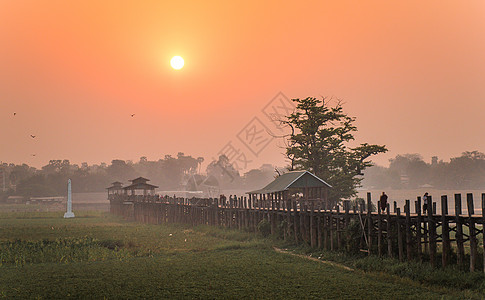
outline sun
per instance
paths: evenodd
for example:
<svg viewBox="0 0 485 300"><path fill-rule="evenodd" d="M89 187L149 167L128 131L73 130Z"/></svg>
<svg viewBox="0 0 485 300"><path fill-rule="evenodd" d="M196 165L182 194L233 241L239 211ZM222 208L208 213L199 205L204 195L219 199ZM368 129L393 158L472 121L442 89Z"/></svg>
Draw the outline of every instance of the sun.
<svg viewBox="0 0 485 300"><path fill-rule="evenodd" d="M184 65L184 59L180 56L176 56L172 57L172 58L170 62L172 67L172 68L177 70L181 69Z"/></svg>

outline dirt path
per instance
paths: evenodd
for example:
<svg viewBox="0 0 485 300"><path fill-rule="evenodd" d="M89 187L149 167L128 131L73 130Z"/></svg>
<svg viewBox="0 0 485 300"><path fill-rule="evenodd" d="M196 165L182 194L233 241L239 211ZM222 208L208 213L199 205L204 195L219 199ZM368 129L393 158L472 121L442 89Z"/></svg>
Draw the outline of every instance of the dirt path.
<svg viewBox="0 0 485 300"><path fill-rule="evenodd" d="M346 266L333 262L322 260L309 256L298 254L292 253L276 247L273 247L274 250L279 253L282 253L298 257L314 261L330 265L336 267L344 269L350 271L355 271L355 270Z"/></svg>

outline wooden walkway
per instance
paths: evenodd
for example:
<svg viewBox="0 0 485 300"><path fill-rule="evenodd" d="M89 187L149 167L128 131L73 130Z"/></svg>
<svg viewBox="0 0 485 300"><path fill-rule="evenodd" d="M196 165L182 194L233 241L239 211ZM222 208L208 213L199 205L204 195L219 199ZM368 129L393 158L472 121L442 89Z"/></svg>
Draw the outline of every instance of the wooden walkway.
<svg viewBox="0 0 485 300"><path fill-rule="evenodd" d="M463 212L461 194L454 194L455 214L448 214L448 196L441 196L441 212L436 213L436 202L429 198L430 208L425 214L421 210L421 200L420 196L411 206L411 200L406 200L403 210L394 203L393 208L388 204L385 212L381 211L380 202L373 203L369 192L366 203L354 203L343 201L342 206L330 207L328 202L324 202L319 199L301 200L294 199L290 200L274 199L261 200L235 196L206 199L149 196L110 195L110 212L135 221L152 224L173 223L183 223L195 226L201 224L234 228L256 232L265 224L270 233L298 243L305 243L314 248L348 251L362 251L372 255L395 257L402 261L408 260L425 261L436 267L444 267L451 264L456 264L471 271L482 270L485 263L484 226L485 228L485 193L481 194L482 206L479 212L473 206L473 194L466 194L466 213Z"/></svg>

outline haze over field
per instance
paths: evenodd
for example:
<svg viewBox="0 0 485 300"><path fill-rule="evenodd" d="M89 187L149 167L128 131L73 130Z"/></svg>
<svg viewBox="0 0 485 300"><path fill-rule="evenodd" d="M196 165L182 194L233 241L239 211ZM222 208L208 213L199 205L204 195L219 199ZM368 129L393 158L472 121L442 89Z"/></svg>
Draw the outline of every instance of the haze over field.
<svg viewBox="0 0 485 300"><path fill-rule="evenodd" d="M241 140L241 131L254 121L277 134L276 129L263 111L271 100L281 92L289 98L329 96L345 100L345 111L357 118L357 141L387 145L389 152L373 158L378 164L387 165L389 159L401 153L420 153L428 164L434 155L445 161L466 151L484 151L485 105L485 18L485 1L472 1L319 1L290 4L273 1L215 2L106 1L1 1L0 9L0 161L12 163L25 163L38 168L47 164L52 159L68 159L73 163L99 164L116 158L137 161L142 155L153 161L168 153L175 155L179 152L205 157L207 165L230 142L250 160L245 169L256 168L265 163L285 165L280 142L273 141L261 149L248 149ZM173 70L169 60L176 55L182 56L186 64L179 70Z"/></svg>

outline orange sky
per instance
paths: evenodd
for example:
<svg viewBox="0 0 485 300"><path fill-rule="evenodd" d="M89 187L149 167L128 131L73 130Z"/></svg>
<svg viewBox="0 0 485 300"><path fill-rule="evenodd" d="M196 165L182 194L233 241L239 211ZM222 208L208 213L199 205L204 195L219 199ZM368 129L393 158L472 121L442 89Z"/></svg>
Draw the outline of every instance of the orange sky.
<svg viewBox="0 0 485 300"><path fill-rule="evenodd" d="M50 159L69 159L74 163L108 163L115 158L137 160L144 155L151 160L179 152L211 159L230 141L252 161L247 167L257 167L266 162L281 165L285 162L275 141L256 154L250 152L238 139L238 133L255 117L271 130L276 131L261 111L280 91L289 97L326 96L344 99L346 112L357 117L358 141L388 145L390 152L373 159L384 166L396 154L421 153L428 162L433 154L446 160L468 150L485 151L485 83L485 1L325 1L284 3L263 1L186 1L9 1L0 1L0 161L18 163L24 162L37 167L47 164ZM185 67L178 72L170 68L169 61L176 54L185 58Z"/></svg>

